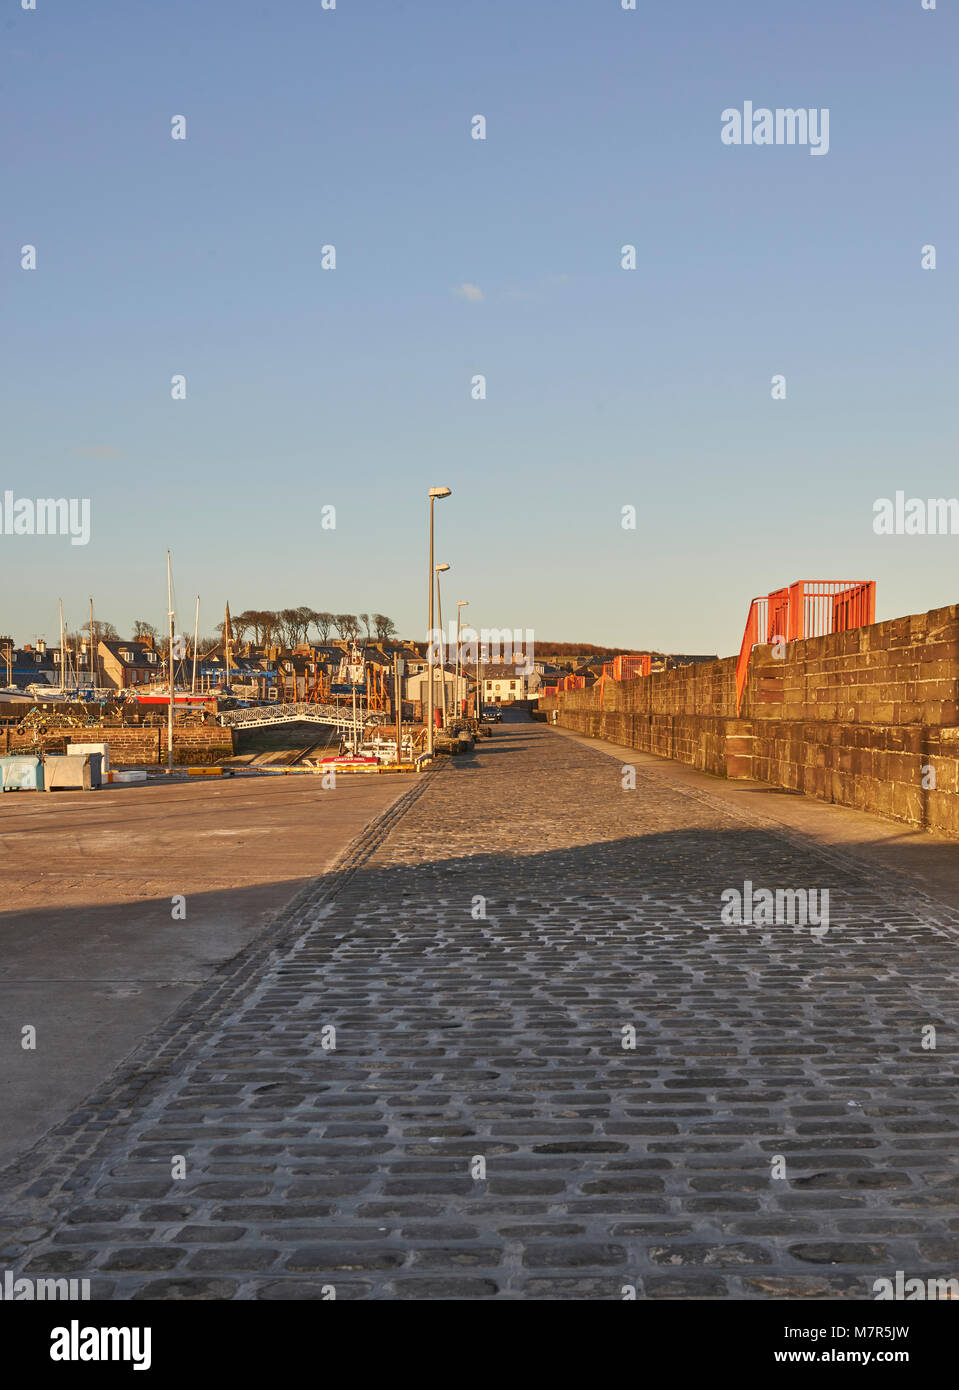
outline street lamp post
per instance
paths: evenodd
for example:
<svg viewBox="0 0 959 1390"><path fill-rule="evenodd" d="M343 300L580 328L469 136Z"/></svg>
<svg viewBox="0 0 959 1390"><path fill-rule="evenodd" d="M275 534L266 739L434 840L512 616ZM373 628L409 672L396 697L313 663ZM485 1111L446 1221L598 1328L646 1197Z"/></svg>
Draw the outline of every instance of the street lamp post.
<svg viewBox="0 0 959 1390"><path fill-rule="evenodd" d="M434 603L434 519L433 512L435 499L451 496L451 489L444 487L429 489L429 595L428 618L428 708L427 751L431 757L434 750L433 646L432 642Z"/></svg>
<svg viewBox="0 0 959 1390"><path fill-rule="evenodd" d="M468 601L458 601L457 606L457 628L456 651L456 664L455 687L457 706L459 706L459 683L461 667L461 641L460 637L461 625L461 608L468 605ZM463 712L458 709L458 714Z"/></svg>
<svg viewBox="0 0 959 1390"><path fill-rule="evenodd" d="M445 636L443 628L441 603L440 574L450 569L450 565L444 563L435 565L437 594L438 616L440 639L440 659L442 690L442 700L443 726L445 731L447 724L447 707L445 673Z"/></svg>

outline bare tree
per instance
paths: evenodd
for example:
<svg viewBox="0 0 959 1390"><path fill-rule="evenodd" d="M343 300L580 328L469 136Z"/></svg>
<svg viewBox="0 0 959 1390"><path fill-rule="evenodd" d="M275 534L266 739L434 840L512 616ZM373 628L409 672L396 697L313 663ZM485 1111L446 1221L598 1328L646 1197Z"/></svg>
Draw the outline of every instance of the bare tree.
<svg viewBox="0 0 959 1390"><path fill-rule="evenodd" d="M334 616L334 624L341 638L354 641L359 632L359 623L355 614L342 613Z"/></svg>
<svg viewBox="0 0 959 1390"><path fill-rule="evenodd" d="M137 620L134 622L133 636L133 640L137 641L152 640L155 646L158 638L158 630L156 626L145 620Z"/></svg>
<svg viewBox="0 0 959 1390"><path fill-rule="evenodd" d="M246 610L238 614L231 614L231 626L235 640L239 642L244 640L248 632L254 631L254 641L256 641L256 613L250 610Z"/></svg>
<svg viewBox="0 0 959 1390"><path fill-rule="evenodd" d="M253 643L258 645L260 641L260 614L255 610L246 610L236 615L231 615L231 625L237 640L245 638L247 634L252 634Z"/></svg>
<svg viewBox="0 0 959 1390"><path fill-rule="evenodd" d="M255 616L258 621L258 630L257 645L270 645L275 644L282 634L282 620L280 614L273 610L257 610Z"/></svg>
<svg viewBox="0 0 959 1390"><path fill-rule="evenodd" d="M372 617L375 633L377 640L389 640L393 638L397 635L397 627L393 620L384 614L374 613Z"/></svg>
<svg viewBox="0 0 959 1390"><path fill-rule="evenodd" d="M286 608L280 611L277 616L280 621L284 638L288 646L292 648L307 640L309 627L314 618L314 611L307 606L301 605L295 608Z"/></svg>
<svg viewBox="0 0 959 1390"><path fill-rule="evenodd" d="M330 632L336 622L333 614L325 611L320 612L314 612L312 622L318 633L320 642L324 643L328 641Z"/></svg>
<svg viewBox="0 0 959 1390"><path fill-rule="evenodd" d="M300 625L301 636L300 641L306 644L309 640L309 628L315 617L315 613L313 609L307 605L300 605L297 609Z"/></svg>
<svg viewBox="0 0 959 1390"><path fill-rule="evenodd" d="M102 640L113 641L119 640L119 634L115 626L111 623L99 620L95 620L93 624L93 633L95 644ZM89 641L90 635L90 625L87 624L75 632L66 633L66 639L71 643Z"/></svg>
<svg viewBox="0 0 959 1390"><path fill-rule="evenodd" d="M299 643L302 624L299 608L284 608L277 613L280 621L282 635L287 646L292 649Z"/></svg>
<svg viewBox="0 0 959 1390"><path fill-rule="evenodd" d="M371 626L370 615L367 613L361 613L357 616L366 629L366 641L369 641L371 636Z"/></svg>

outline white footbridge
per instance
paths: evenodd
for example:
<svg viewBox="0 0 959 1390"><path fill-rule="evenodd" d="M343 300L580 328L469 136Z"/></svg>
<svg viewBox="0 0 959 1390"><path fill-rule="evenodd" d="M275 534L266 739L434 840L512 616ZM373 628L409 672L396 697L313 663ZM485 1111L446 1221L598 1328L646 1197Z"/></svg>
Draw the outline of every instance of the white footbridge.
<svg viewBox="0 0 959 1390"><path fill-rule="evenodd" d="M217 718L220 725L237 729L266 727L288 723L314 723L336 728L341 731L351 731L355 727L352 706L306 702L288 703L250 707L222 712ZM363 728L383 722L381 716L358 706L355 720Z"/></svg>

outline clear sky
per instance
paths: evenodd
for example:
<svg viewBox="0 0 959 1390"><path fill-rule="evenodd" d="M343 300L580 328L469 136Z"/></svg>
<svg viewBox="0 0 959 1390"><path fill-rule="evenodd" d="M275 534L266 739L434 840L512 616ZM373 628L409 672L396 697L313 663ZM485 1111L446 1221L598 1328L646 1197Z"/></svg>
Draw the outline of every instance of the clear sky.
<svg viewBox="0 0 959 1390"><path fill-rule="evenodd" d="M890 495L957 496L956 4L923 10L920 0L639 0L634 13L611 0L340 0L332 12L312 0L38 0L35 12L5 0L0 24L4 163L0 271L4 324L2 494L90 498L92 540L0 535L0 630L55 639L59 595L72 626L84 619L87 598L124 633L138 616L165 623L165 549L172 548L181 629L199 592L207 631L230 605L388 612L407 636L425 635L426 491L435 484L454 490L436 509L446 617L463 598L476 625L532 628L540 638L726 654L738 649L750 597L800 578L877 578L880 618L957 601L957 537L874 536L873 500ZM817 158L804 146L724 146L721 112L753 106L829 108L830 152ZM320 530L322 506L336 506L337 530ZM637 270L620 268L625 243L637 246ZM186 376L186 400L171 400L171 376ZM471 399L471 378L486 375L487 400ZM323 245L336 245L336 270L320 269ZM636 531L621 529L622 506L637 507ZM37 270L20 267L25 244L37 246ZM786 400L771 399L771 377L786 376ZM937 269L920 269L925 244L936 245ZM487 118L487 140L470 138L475 114ZM170 139L173 116L186 117L187 139Z"/></svg>

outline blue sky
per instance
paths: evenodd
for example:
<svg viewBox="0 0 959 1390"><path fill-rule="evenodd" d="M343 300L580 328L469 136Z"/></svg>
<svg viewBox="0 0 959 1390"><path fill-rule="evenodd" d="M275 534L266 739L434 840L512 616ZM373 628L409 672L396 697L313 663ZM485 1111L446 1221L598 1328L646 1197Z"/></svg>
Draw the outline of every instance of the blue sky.
<svg viewBox="0 0 959 1390"><path fill-rule="evenodd" d="M92 593L99 615L127 631L136 617L165 621L165 549L172 548L181 627L190 627L196 592L209 630L225 605L389 612L408 636L426 631L426 490L436 484L454 489L438 510L437 559L450 562L443 606L464 598L477 625L531 628L541 638L726 654L738 649L750 597L800 578L876 578L880 618L956 601L956 537L875 537L872 506L878 496L956 496L955 7L900 0L651 4L626 13L617 0L363 0L199 3L194 0L41 0L27 13L10 1L0 22L5 167L0 280L5 322L2 494L91 498L94 530L86 548L59 537L0 537L0 627L22 640L55 635L58 596L75 624ZM720 112L743 104L830 109L830 149L723 146ZM936 245L937 270L920 270L920 247ZM22 245L37 246L38 270L20 269ZM637 271L619 268L624 243L637 246ZM186 375L187 399L171 401L170 378ZM336 531L319 529L323 505L337 507ZM322 245L336 245L336 270L320 270ZM470 398L473 374L487 376L487 400ZM187 140L170 139L172 116L186 116ZM771 377L786 376L787 400L771 400ZM622 506L637 507L637 530L621 529ZM475 113L487 117L487 140L470 138Z"/></svg>

